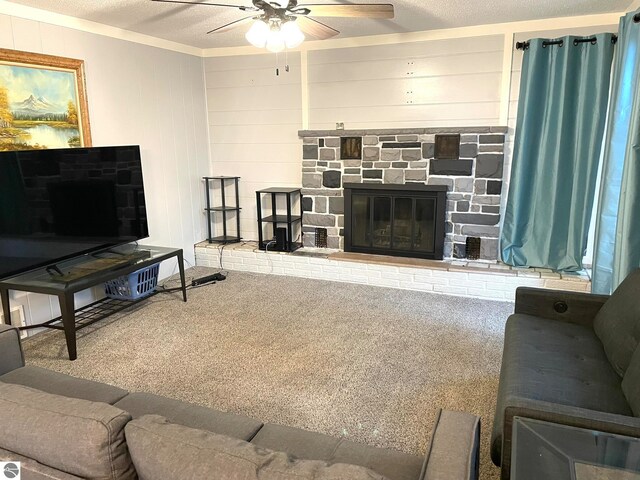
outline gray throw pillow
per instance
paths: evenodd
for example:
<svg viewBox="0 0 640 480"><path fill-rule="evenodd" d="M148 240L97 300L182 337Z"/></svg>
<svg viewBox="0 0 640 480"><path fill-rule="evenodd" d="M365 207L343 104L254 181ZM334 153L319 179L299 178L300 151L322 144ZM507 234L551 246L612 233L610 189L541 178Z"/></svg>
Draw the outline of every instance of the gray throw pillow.
<svg viewBox="0 0 640 480"><path fill-rule="evenodd" d="M83 478L98 480L132 480L137 477L125 442L124 425L132 419L128 413L108 404L50 394L24 386L0 382L0 448L30 458L43 465Z"/></svg>
<svg viewBox="0 0 640 480"><path fill-rule="evenodd" d="M602 307L594 319L594 331L601 341L608 359L613 368L622 378L640 341L640 268L629 275L618 287Z"/></svg>
<svg viewBox="0 0 640 480"><path fill-rule="evenodd" d="M640 347L638 347L634 353L622 381L622 389L625 396L633 413L636 417L640 417Z"/></svg>
<svg viewBox="0 0 640 480"><path fill-rule="evenodd" d="M255 446L251 443L206 431L169 423L165 418L157 415L146 415L130 422L125 428L127 441L135 467L141 480L165 480L175 478L191 479L260 480L385 480L382 476L364 467L339 463L330 465L325 462L314 460L296 460L281 452L277 452Z"/></svg>

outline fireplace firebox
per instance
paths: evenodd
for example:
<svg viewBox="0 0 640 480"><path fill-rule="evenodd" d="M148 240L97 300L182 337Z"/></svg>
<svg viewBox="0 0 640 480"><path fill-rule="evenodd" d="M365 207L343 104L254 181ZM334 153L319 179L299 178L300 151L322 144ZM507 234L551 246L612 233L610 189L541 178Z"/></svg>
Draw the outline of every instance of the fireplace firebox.
<svg viewBox="0 0 640 480"><path fill-rule="evenodd" d="M442 260L445 234L445 214L447 186L415 184L374 184L344 183L345 214L344 234L345 242L344 251L391 255Z"/></svg>

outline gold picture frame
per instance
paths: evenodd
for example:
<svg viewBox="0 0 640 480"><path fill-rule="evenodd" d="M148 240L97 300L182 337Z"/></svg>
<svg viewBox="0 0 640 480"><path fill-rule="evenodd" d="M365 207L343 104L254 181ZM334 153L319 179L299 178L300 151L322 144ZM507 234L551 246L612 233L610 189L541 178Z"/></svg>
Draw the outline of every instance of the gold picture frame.
<svg viewBox="0 0 640 480"><path fill-rule="evenodd" d="M90 147L92 143L85 80L84 61L70 58L5 49L0 49L0 151L34 149L80 147Z"/></svg>

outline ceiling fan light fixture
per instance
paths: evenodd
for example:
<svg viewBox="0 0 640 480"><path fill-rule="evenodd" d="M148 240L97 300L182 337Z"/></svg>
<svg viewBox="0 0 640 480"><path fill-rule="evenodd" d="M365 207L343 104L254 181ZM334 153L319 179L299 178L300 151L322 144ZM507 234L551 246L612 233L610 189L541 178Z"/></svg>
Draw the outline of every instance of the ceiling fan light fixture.
<svg viewBox="0 0 640 480"><path fill-rule="evenodd" d="M281 31L279 27L273 27L271 28L266 41L266 49L274 53L277 53L283 50L286 46L284 38Z"/></svg>
<svg viewBox="0 0 640 480"><path fill-rule="evenodd" d="M299 46L305 39L304 35L295 21L294 19L283 24L281 28L281 33L284 39L285 46L290 49Z"/></svg>
<svg viewBox="0 0 640 480"><path fill-rule="evenodd" d="M264 48L267 43L269 37L271 33L270 27L264 21L260 20L256 20L248 31L245 35L245 37L249 43L258 48Z"/></svg>

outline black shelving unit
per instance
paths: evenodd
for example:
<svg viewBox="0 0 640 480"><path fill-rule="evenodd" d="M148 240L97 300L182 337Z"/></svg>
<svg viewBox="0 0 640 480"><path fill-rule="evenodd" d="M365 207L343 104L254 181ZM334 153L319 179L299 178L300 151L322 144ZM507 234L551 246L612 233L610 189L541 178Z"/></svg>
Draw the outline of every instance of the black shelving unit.
<svg viewBox="0 0 640 480"><path fill-rule="evenodd" d="M302 243L295 240L302 237L302 196L300 188L272 187L262 190L256 191L257 213L259 241L259 249L264 250L275 251L280 251L291 252L301 247ZM262 217L262 196L271 197L271 215ZM278 213L278 199L284 200L284 206L286 209L286 214ZM292 207L297 195L299 214L293 214ZM265 226L271 226L270 232L272 236L265 239L263 230ZM300 236L293 236L298 232Z"/></svg>
<svg viewBox="0 0 640 480"><path fill-rule="evenodd" d="M224 176L217 176L213 177L202 177L205 181L207 223L209 243L235 243L241 241L240 228L240 214L238 184L240 177ZM221 214L223 235L213 236L212 223L216 218L216 214ZM235 196L235 206L230 206L226 204L226 194L225 187L233 185ZM235 213L236 225L235 234L231 233L228 224L230 213ZM212 196L216 197L216 190L219 190L220 205L211 206Z"/></svg>

